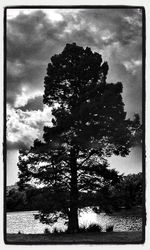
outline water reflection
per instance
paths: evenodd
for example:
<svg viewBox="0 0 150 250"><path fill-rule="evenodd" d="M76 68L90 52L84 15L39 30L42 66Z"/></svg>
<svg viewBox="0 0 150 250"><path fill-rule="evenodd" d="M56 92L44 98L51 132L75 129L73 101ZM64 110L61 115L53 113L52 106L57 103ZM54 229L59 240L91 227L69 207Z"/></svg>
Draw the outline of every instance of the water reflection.
<svg viewBox="0 0 150 250"><path fill-rule="evenodd" d="M92 223L97 223L102 226L102 231L106 231L106 225L109 224L114 224L114 231L141 231L142 229L142 220L141 216L127 215L122 215L118 214L112 215L108 215L104 213L96 214L90 208L85 211L83 210L80 212L79 221L80 226L83 225L87 226ZM38 213L36 212L31 211L27 211L25 212L15 212L7 213L7 233L17 233L21 230L21 233L30 233L34 234L39 233L43 233L46 227L47 228L51 231L56 227L63 231L67 228L64 224L64 220L60 218L57 223L56 222L53 226L49 226L41 223L37 220L34 219L34 215L32 215Z"/></svg>

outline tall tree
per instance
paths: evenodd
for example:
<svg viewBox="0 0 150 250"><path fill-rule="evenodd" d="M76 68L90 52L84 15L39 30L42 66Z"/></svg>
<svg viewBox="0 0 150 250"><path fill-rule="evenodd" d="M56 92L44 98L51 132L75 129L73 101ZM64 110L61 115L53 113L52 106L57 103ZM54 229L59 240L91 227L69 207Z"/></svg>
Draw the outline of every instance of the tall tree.
<svg viewBox="0 0 150 250"><path fill-rule="evenodd" d="M112 84L106 84L106 78L108 70L108 66L107 62L103 62L100 54L92 52L90 48L79 47L74 43L72 44L67 44L62 53L53 56L50 63L48 64L47 73L44 83L45 90L43 100L45 104L52 108L53 121L53 126L49 127L44 127L43 142L36 139L32 148L28 151L20 153L18 166L20 171L19 175L20 181L20 186L25 183L32 180L33 178L49 186L53 202L53 209L68 216L68 231L73 232L78 231L78 209L81 205L80 192L87 191L94 192L106 184L118 181L118 173L114 170L109 170L106 158L113 154L118 155L125 156L129 154L129 150L132 145L131 137L140 124L137 118L133 121L127 120L121 95L123 88L121 83ZM51 210L51 208L42 209L40 216L41 220L48 221L48 214Z"/></svg>

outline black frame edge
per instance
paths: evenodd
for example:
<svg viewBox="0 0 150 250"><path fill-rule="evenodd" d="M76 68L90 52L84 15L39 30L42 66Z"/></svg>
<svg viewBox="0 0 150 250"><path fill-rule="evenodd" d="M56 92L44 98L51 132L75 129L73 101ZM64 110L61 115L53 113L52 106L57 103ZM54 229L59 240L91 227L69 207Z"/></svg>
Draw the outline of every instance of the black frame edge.
<svg viewBox="0 0 150 250"><path fill-rule="evenodd" d="M124 5L57 5L17 5L15 6L5 6L4 9L3 19L4 23L3 22L4 31L3 35L4 47L4 60L3 58L4 67L3 71L4 75L4 85L3 83L4 91L3 90L4 97L3 101L4 105L3 110L4 114L3 129L3 168L4 172L3 177L4 182L3 201L3 228L4 226L3 235L4 243L8 245L65 245L88 245L85 243L80 242L74 243L60 243L56 242L52 243L46 242L11 242L7 240L7 230L6 226L7 222L6 217L6 188L7 166L6 162L7 158L7 153L6 130L6 99L7 91L6 63L7 55L6 42L7 38L6 34L7 26L7 20L6 15L7 9L28 9L26 8L35 9L41 8L46 9L82 9L82 8L86 9L90 8L91 9L105 9L103 8L110 9L124 9L128 8L132 9L136 9L138 8L142 10L142 85L143 83L142 90L142 111L143 129L143 133L142 140L143 138L142 149L142 160L143 182L143 207L142 230L142 241L136 242L126 242L118 243L120 242L104 243L94 243L92 242L87 244L100 245L116 245L141 244L145 244L145 238L146 216L146 211L145 200L146 188L145 165L146 150L145 139L145 116L146 102L145 98L146 94L146 89L145 87L146 83L145 78L146 56L146 19L145 10L144 6Z"/></svg>

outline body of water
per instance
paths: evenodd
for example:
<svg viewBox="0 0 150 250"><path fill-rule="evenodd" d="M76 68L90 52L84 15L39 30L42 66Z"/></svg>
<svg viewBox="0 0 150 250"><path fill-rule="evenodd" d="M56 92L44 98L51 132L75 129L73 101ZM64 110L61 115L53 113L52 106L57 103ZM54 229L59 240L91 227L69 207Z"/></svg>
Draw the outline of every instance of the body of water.
<svg viewBox="0 0 150 250"><path fill-rule="evenodd" d="M114 231L119 231L117 232L126 231L142 231L142 219L141 215L128 214L124 213L117 213L110 215L103 213L98 214L94 213L90 208L88 210L80 212L79 221L80 226L83 225L87 226L92 223L96 223L102 226L102 231L106 231L106 226L110 224L114 224ZM36 211L26 211L24 212L8 212L7 215L7 221L6 225L7 229L7 233L17 233L19 232L29 234L43 233L45 229L47 227L50 231L54 231L52 230L57 227L59 229L64 231L66 228L62 219L58 219L60 220L52 226L40 223L38 219L34 220L34 214L39 213Z"/></svg>

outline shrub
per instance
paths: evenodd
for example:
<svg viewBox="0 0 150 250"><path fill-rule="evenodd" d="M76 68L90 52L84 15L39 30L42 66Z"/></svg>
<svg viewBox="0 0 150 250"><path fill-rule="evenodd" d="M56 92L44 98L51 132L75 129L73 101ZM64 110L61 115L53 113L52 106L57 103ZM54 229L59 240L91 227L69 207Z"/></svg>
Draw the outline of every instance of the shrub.
<svg viewBox="0 0 150 250"><path fill-rule="evenodd" d="M44 233L45 234L50 234L50 232L48 228L45 228Z"/></svg>
<svg viewBox="0 0 150 250"><path fill-rule="evenodd" d="M87 228L87 232L101 232L102 231L102 227L100 225L96 224L92 223L94 224L89 225Z"/></svg>
<svg viewBox="0 0 150 250"><path fill-rule="evenodd" d="M101 232L102 231L102 227L100 225L92 223L93 224L91 224L87 227L84 226L79 229L79 232L83 233L86 232L84 233L89 232Z"/></svg>
<svg viewBox="0 0 150 250"><path fill-rule="evenodd" d="M79 233L83 233L87 232L87 228L84 226L83 226L79 228Z"/></svg>
<svg viewBox="0 0 150 250"><path fill-rule="evenodd" d="M106 232L112 232L114 227L114 225L110 224L112 225L107 225L106 228Z"/></svg>
<svg viewBox="0 0 150 250"><path fill-rule="evenodd" d="M67 233L66 229L64 232L62 229L54 227L52 233L56 234L63 233Z"/></svg>
<svg viewBox="0 0 150 250"><path fill-rule="evenodd" d="M52 233L58 234L60 232L57 228L53 228L53 232Z"/></svg>

